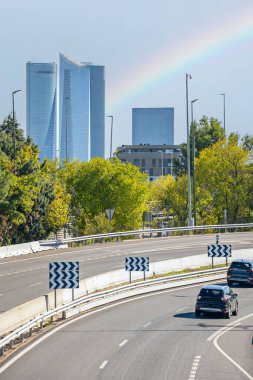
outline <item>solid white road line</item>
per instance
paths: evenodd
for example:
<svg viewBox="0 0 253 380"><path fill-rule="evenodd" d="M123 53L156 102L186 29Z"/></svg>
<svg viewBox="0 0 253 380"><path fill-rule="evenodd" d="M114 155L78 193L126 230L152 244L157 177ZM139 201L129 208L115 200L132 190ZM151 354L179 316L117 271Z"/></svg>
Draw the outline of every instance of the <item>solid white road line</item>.
<svg viewBox="0 0 253 380"><path fill-rule="evenodd" d="M107 365L108 361L109 360L105 360L100 366L99 369L102 369Z"/></svg>
<svg viewBox="0 0 253 380"><path fill-rule="evenodd" d="M213 343L218 351L225 357L244 374L248 379L253 380L253 377L246 371L234 360L223 350L221 348L218 344L218 342L219 338L223 335L228 331L233 329L235 327L241 324L242 323L239 323L232 326L228 329L224 331L223 331L218 335L215 337Z"/></svg>
<svg viewBox="0 0 253 380"><path fill-rule="evenodd" d="M129 340L126 340L122 341L119 345L119 347L123 347L128 341Z"/></svg>
<svg viewBox="0 0 253 380"><path fill-rule="evenodd" d="M207 338L207 341L211 342L214 338L222 332L227 330L228 328L232 326L232 327L239 323L240 322L253 316L253 313L249 314L245 316L235 320L234 322L230 323L227 325L214 332L211 336L208 337L210 338Z"/></svg>

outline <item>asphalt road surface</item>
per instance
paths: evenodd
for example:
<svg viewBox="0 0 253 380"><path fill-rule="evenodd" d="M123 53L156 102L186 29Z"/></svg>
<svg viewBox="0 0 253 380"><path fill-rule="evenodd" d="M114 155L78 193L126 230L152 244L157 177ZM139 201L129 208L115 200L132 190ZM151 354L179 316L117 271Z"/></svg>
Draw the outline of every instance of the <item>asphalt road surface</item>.
<svg viewBox="0 0 253 380"><path fill-rule="evenodd" d="M98 244L77 248L70 248L34 254L18 256L10 258L0 259L0 313L42 295L49 293L49 261L80 261L80 280L98 274L122 268L124 268L125 263L124 256L149 256L151 262L198 254L207 254L207 245L215 243L215 235L197 235L195 236L173 237L133 240L115 243ZM232 249L235 250L253 247L253 233L220 234L220 243L232 244Z"/></svg>
<svg viewBox="0 0 253 380"><path fill-rule="evenodd" d="M195 318L194 313L195 300L199 290L199 285L180 289L168 290L157 294L147 295L109 306L102 310L96 311L66 323L48 336L44 336L41 342L37 341L35 346L8 367L0 374L1 380L26 380L30 379L43 380L53 379L70 380L174 380L228 380L253 379L253 289L245 287L234 287L234 292L239 294L239 315L228 320L217 315Z"/></svg>

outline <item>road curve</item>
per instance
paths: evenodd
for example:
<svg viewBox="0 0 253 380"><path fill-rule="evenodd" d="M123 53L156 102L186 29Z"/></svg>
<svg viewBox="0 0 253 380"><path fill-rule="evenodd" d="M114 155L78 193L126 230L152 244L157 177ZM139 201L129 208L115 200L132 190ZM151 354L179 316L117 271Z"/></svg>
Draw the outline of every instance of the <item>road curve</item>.
<svg viewBox="0 0 253 380"><path fill-rule="evenodd" d="M94 312L67 323L48 337L44 336L42 342L37 342L35 346L1 373L1 380L9 380L16 379L23 380L32 379L41 380L56 379L67 380L71 379L104 380L181 380L186 379L195 380L225 380L253 379L252 341L253 331L253 293L252 288L241 287L235 287L234 291L239 294L239 302L240 306L239 315L228 320L222 318L218 316L195 318L194 313L194 305L196 296L200 285L171 290L153 295L146 295L111 306L99 311ZM226 331L221 330L229 324L230 328Z"/></svg>
<svg viewBox="0 0 253 380"><path fill-rule="evenodd" d="M133 240L115 243L99 244L77 248L71 248L15 257L6 259L0 259L0 313L49 292L48 267L50 261L80 261L80 279L82 279L98 274L117 269L124 268L124 256L134 255L135 256L149 256L151 262L198 254L203 254L207 253L207 245L215 242L215 234L211 235L201 235ZM220 235L220 242L225 243L232 244L233 250L248 248L253 248L253 233L229 233Z"/></svg>

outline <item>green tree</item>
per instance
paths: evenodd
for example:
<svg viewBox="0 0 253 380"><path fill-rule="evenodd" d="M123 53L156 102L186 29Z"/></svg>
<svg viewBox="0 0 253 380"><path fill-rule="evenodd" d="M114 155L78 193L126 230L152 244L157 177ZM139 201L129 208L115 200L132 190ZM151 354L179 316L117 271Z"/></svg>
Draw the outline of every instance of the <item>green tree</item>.
<svg viewBox="0 0 253 380"><path fill-rule="evenodd" d="M218 222L224 222L224 210L226 209L228 213L228 222L231 223L245 222L249 219L251 214L250 203L252 196L251 190L252 182L252 174L249 169L250 153L237 144L238 139L232 136L228 141L224 140L220 141L211 147L202 151L199 158L196 163L196 171L197 185L200 190L207 192L210 196L213 203L212 212L215 213Z"/></svg>
<svg viewBox="0 0 253 380"><path fill-rule="evenodd" d="M146 207L146 202L148 195L148 187L147 176L139 171L134 165L122 163L117 158L109 161L101 158L94 158L90 162L74 163L67 163L65 168L62 168L61 176L66 179L68 190L72 196L72 214L74 217L74 223L82 233L94 233L106 227L105 218L100 216L105 214L105 210L113 208L116 211L110 224L110 230L120 230L135 229L140 227L142 223L142 214ZM66 175L66 168L68 173Z"/></svg>
<svg viewBox="0 0 253 380"><path fill-rule="evenodd" d="M15 117L14 118L14 126L13 123L13 119L11 115L11 113L3 122L0 126L0 154L4 154L11 159L15 158L14 157L14 139L13 141L14 130L15 128L15 139L16 153L17 153L23 148L25 141L25 140L22 129L18 128L18 123Z"/></svg>
<svg viewBox="0 0 253 380"><path fill-rule="evenodd" d="M190 141L191 171L192 174L192 150L193 136L195 136L195 157L199 157L200 152L205 149L212 146L219 141L223 140L225 137L225 133L224 129L221 124L221 122L216 119L211 117L210 120L204 115L197 124L195 120L190 129ZM187 144L182 142L181 147L182 158L181 162L175 161L174 167L174 171L176 175L186 174L187 170Z"/></svg>

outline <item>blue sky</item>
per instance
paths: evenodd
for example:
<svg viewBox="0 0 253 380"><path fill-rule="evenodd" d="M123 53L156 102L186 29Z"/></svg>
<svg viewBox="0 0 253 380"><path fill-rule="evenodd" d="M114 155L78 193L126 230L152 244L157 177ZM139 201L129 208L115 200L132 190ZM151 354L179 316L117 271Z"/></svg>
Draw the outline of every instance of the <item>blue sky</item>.
<svg viewBox="0 0 253 380"><path fill-rule="evenodd" d="M200 98L194 106L194 115L197 120L203 115L213 116L223 121L222 97L217 94L226 92L226 127L228 132L237 131L242 135L253 132L252 121L253 98L252 93L253 27L246 30L241 37L240 31L246 21L247 16L253 15L252 0L179 0L175 1L163 0L150 1L138 0L124 2L120 0L95 0L88 2L81 0L44 0L43 2L35 0L10 0L0 4L1 26L0 119L2 120L11 110L11 92L17 89L23 90L15 96L16 113L21 125L25 128L25 65L27 61L44 62L58 62L59 51L80 61L104 65L106 69L106 113L114 115L114 124L113 147L131 143L131 108L136 107L175 107L175 143L180 143L186 139L185 72L191 73L192 79L189 84L189 99ZM177 69L161 76L160 80L149 83L149 73L153 75L156 68L160 70L171 64L178 48L184 53L176 63ZM194 56L191 61L191 47L194 41L202 42L202 53ZM210 41L206 41L207 49L203 51L206 36L215 36L218 45L216 49L208 49ZM110 120L107 119L106 152L109 153L109 130ZM145 72L143 85L138 86L138 75ZM219 37L222 41L224 31L229 35L219 46ZM228 26L230 21L235 24L235 29ZM130 83L126 93L126 80ZM158 63L163 59L162 67Z"/></svg>

